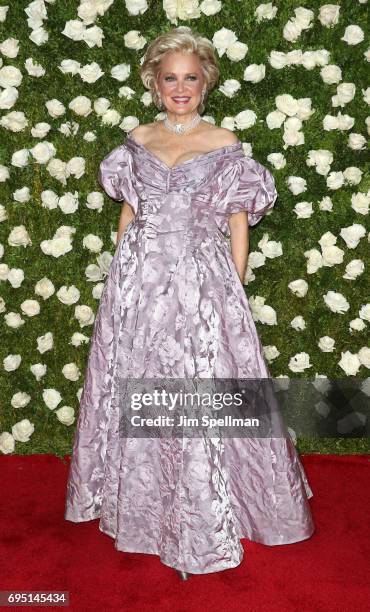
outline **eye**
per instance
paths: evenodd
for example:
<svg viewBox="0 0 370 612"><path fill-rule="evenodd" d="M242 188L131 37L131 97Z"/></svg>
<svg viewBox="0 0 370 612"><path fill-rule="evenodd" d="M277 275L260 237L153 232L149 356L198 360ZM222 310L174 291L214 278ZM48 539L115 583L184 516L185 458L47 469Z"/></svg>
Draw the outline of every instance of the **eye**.
<svg viewBox="0 0 370 612"><path fill-rule="evenodd" d="M167 76L166 78L165 76L165 81L170 80L171 80L175 77L171 76ZM187 78L190 78L192 80L197 80L197 77L193 75L192 75Z"/></svg>

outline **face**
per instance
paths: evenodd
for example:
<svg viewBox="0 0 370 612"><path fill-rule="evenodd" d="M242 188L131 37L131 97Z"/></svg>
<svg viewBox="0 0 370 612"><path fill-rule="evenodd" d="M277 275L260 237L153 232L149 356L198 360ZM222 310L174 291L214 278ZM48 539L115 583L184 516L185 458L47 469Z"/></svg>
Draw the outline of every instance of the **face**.
<svg viewBox="0 0 370 612"><path fill-rule="evenodd" d="M202 91L205 86L200 63L197 55L193 53L176 52L167 52L161 62L160 71L156 85L157 90L160 94L168 116L170 120L175 120L180 117L189 119L197 113L201 99ZM173 100L178 97L188 98L184 100Z"/></svg>

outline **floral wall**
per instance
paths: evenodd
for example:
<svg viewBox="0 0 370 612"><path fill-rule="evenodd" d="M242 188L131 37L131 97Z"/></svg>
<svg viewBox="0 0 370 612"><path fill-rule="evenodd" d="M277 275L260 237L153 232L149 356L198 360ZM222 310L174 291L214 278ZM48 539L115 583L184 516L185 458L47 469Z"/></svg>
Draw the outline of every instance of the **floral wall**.
<svg viewBox="0 0 370 612"><path fill-rule="evenodd" d="M163 118L137 74L148 43L160 33L182 24L190 26L214 43L221 74L218 86L210 93L203 119L236 132L246 152L272 171L279 196L273 209L250 233L250 251L244 285L272 375L277 378L336 379L351 377L362 380L362 392L370 394L367 377L370 360L368 333L370 314L367 267L369 236L367 225L370 195L366 145L370 128L369 45L366 28L367 0L324 4L316 0L280 0L263 4L250 0L164 0L47 0L0 2L0 319L1 333L0 453L9 454L53 453L60 455L70 452L94 321L102 290L114 251L120 205L109 199L96 181L99 162L134 126ZM369 449L365 439L297 439L298 449L322 452L354 452Z"/></svg>

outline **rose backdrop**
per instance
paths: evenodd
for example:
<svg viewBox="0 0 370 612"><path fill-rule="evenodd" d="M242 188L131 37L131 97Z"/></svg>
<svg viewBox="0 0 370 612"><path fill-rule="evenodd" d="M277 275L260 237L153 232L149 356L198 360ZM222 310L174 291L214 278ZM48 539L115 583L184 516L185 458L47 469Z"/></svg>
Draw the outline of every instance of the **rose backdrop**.
<svg viewBox="0 0 370 612"><path fill-rule="evenodd" d="M222 72L218 86L209 96L204 119L235 131L246 151L273 172L279 196L274 208L250 234L250 249L245 287L273 377L332 378L358 377L363 380L363 392L370 394L367 377L370 360L367 344L370 315L366 277L369 236L366 227L370 198L366 143L370 130L369 45L366 41L366 0L334 4L290 0L261 4L252 0L156 1L145 0L25 1L0 5L0 184L0 227L1 399L0 452L7 453L51 452L61 455L70 452L93 325L102 289L114 251L120 206L104 195L96 179L100 161L135 125L162 118L137 74L148 43L162 31L180 25L191 26L214 43ZM299 450L361 451L368 448L365 439L298 440Z"/></svg>

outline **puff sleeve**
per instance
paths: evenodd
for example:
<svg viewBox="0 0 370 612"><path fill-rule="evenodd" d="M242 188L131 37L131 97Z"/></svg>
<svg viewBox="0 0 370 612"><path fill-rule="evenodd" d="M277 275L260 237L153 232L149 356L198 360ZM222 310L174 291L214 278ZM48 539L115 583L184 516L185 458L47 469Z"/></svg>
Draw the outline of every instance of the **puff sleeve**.
<svg viewBox="0 0 370 612"><path fill-rule="evenodd" d="M133 177L132 158L130 152L123 143L108 153L100 163L98 174L98 181L109 197L119 202L124 200L130 204L136 214L138 207L138 195L133 184Z"/></svg>
<svg viewBox="0 0 370 612"><path fill-rule="evenodd" d="M229 216L234 213L245 211L248 213L248 225L252 226L258 223L263 216L273 207L277 198L277 193L273 176L269 170L251 157L244 156L238 159L221 174L218 201L216 208L216 223L220 230L228 237L230 237L230 230L228 224Z"/></svg>

